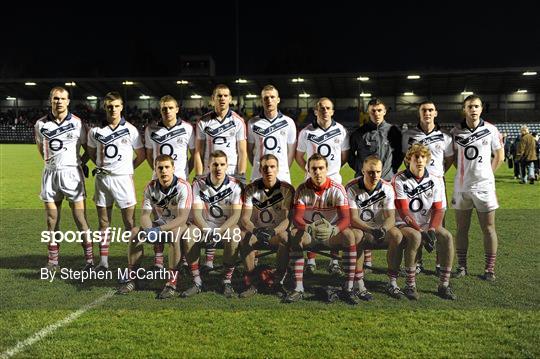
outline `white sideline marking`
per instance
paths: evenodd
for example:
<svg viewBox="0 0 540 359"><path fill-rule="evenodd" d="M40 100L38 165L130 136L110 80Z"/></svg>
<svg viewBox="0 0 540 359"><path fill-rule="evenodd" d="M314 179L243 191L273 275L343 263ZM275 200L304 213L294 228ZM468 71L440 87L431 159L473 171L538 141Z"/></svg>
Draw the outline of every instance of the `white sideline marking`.
<svg viewBox="0 0 540 359"><path fill-rule="evenodd" d="M1 354L0 358L9 358L17 354L33 344L49 335L59 328L70 323L89 310L97 306L114 295L115 291L110 291L101 297L97 299L93 302L84 306L78 310L72 313L65 318L60 321L50 325L44 328L25 340L23 341L19 341L17 345Z"/></svg>

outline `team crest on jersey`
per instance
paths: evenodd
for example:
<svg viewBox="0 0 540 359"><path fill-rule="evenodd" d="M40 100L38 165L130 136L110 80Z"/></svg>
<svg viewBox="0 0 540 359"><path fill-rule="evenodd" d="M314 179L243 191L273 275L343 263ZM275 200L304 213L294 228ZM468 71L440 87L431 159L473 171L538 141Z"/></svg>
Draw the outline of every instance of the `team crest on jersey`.
<svg viewBox="0 0 540 359"><path fill-rule="evenodd" d="M235 127L235 123L231 121L223 125L213 129L208 126L204 128L204 132L212 137L216 137ZM230 135L234 135L234 131L232 131Z"/></svg>
<svg viewBox="0 0 540 359"><path fill-rule="evenodd" d="M170 140L180 136L184 134L186 134L186 130L183 128L179 128L181 129L176 129L173 131L167 133L162 136L160 136L155 132L151 134L151 139L160 144L162 144ZM182 138L178 138L178 142L180 143L181 139Z"/></svg>
<svg viewBox="0 0 540 359"><path fill-rule="evenodd" d="M65 136L69 139L72 139L73 138L73 134L70 132Z"/></svg>
<svg viewBox="0 0 540 359"><path fill-rule="evenodd" d="M489 142L485 139L483 139L482 143L485 147L488 143Z"/></svg>
<svg viewBox="0 0 540 359"><path fill-rule="evenodd" d="M456 143L463 147L469 146L471 144L489 135L490 133L489 128L488 130L487 128L482 130L467 137L460 136L456 136Z"/></svg>
<svg viewBox="0 0 540 359"><path fill-rule="evenodd" d="M328 140L340 135L341 133L340 129L338 128L323 134L321 136L317 136L314 134L309 134L307 138L310 141L314 143L319 144L326 142Z"/></svg>
<svg viewBox="0 0 540 359"><path fill-rule="evenodd" d="M412 198L413 198L425 192L427 192L427 197L431 197L433 196L433 192L432 190L434 186L434 182L430 179L428 182L421 184L415 188L411 189L408 185L404 185L404 190L407 195L407 197Z"/></svg>
<svg viewBox="0 0 540 359"><path fill-rule="evenodd" d="M128 144L129 142L127 138L123 138L121 141L122 144Z"/></svg>
<svg viewBox="0 0 540 359"><path fill-rule="evenodd" d="M66 132L70 131L76 127L73 123L69 123L68 125L60 127L52 131L44 128L43 127L40 131L43 135L45 138L50 139L57 137Z"/></svg>
<svg viewBox="0 0 540 359"><path fill-rule="evenodd" d="M270 126L265 129L262 128L258 126L253 125L253 131L257 134L261 136L265 137L271 134L272 133L277 131L287 126L287 122L285 121L281 121L277 123ZM285 135L285 131L280 131L281 135Z"/></svg>
<svg viewBox="0 0 540 359"><path fill-rule="evenodd" d="M125 128L118 131L116 131L112 133L108 136L104 136L98 133L96 133L95 139L104 145L107 145L111 143L117 139L129 135L129 129ZM125 143L127 143L127 138L126 141Z"/></svg>

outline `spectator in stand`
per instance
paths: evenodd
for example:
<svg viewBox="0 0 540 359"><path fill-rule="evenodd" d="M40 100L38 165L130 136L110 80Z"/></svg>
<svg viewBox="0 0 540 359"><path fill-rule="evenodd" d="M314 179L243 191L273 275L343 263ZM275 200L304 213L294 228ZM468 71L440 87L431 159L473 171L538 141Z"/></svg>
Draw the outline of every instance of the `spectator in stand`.
<svg viewBox="0 0 540 359"><path fill-rule="evenodd" d="M528 180L530 184L534 184L535 178L535 161L537 161L537 154L536 152L537 142L530 132L528 126L523 125L520 130L522 137L518 149L518 153L521 159L521 164L520 183L523 184Z"/></svg>

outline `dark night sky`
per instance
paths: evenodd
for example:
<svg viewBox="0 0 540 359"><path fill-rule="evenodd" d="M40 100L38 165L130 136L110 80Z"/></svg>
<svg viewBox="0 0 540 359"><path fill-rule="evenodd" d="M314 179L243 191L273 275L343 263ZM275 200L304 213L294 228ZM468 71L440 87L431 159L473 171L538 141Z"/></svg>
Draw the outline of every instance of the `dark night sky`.
<svg viewBox="0 0 540 359"><path fill-rule="evenodd" d="M413 70L437 70L540 65L540 27L533 8L515 1L496 8L491 5L464 5L460 2L435 7L436 2L405 2L399 6L378 2L339 2L335 5L315 6L311 3L243 1L240 5L240 74L278 74ZM137 15L130 15L134 10L87 3L93 10L73 11L52 3L44 9L4 9L0 29L3 35L0 53L0 77L155 76L176 76L179 71L179 56L183 54L210 54L215 59L217 75L235 75L235 20L234 1L215 5L207 2L189 6L180 1L176 8L163 5L153 8L151 3L137 10Z"/></svg>

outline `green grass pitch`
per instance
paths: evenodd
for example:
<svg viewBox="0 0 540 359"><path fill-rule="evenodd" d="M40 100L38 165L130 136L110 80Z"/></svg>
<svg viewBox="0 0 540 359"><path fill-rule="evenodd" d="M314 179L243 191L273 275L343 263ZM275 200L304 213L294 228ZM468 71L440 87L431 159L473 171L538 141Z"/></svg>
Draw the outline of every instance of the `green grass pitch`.
<svg viewBox="0 0 540 359"><path fill-rule="evenodd" d="M116 280L84 282L57 280L50 282L39 279L38 270L46 264L46 246L39 241L41 231L45 229L45 217L39 197L42 163L34 145L0 145L0 352L4 353L21 343L19 357L333 357L341 358L364 357L539 357L540 325L539 263L540 253L540 192L537 185L519 185L505 164L497 171L497 193L501 207L496 214L499 243L496 283L483 282L477 276L483 272L483 252L481 232L475 217L471 226L469 255L470 277L450 281L459 299L453 302L445 301L436 296L437 277L429 274L419 274L417 282L421 297L418 302L396 301L383 294L386 275L379 273L366 275L366 283L376 300L353 307L340 302L329 304L310 298L295 304L282 304L277 297L261 294L246 300L224 298L214 291L218 286L218 274L211 277L210 290L193 298L158 301L155 297L163 282L147 282L144 289L125 296L112 296L31 345L24 341L47 326L57 323L104 295L116 286ZM79 269L83 261L81 245L63 243L60 252L60 266ZM318 258L319 269L316 278L306 279L307 294L320 284L338 285L342 282L325 274L326 258ZM112 268L123 267L127 264L125 243L112 243L110 260ZM151 174L146 162L135 173L138 199ZM92 200L93 180L89 179L87 183L90 227L96 229L97 221ZM76 229L65 202L61 229ZM382 270L385 262L385 251L374 251L374 266ZM454 216L451 210L447 213L447 228L455 234ZM297 186L303 176L296 166L293 170L293 182ZM434 267L434 256L424 254L427 270ZM345 182L352 178L352 172L346 165L342 171ZM235 273L233 285L239 289L241 266ZM114 208L113 223L120 227L120 212ZM148 247L144 265L150 265L153 252ZM449 198L453 187L451 171L447 176Z"/></svg>

